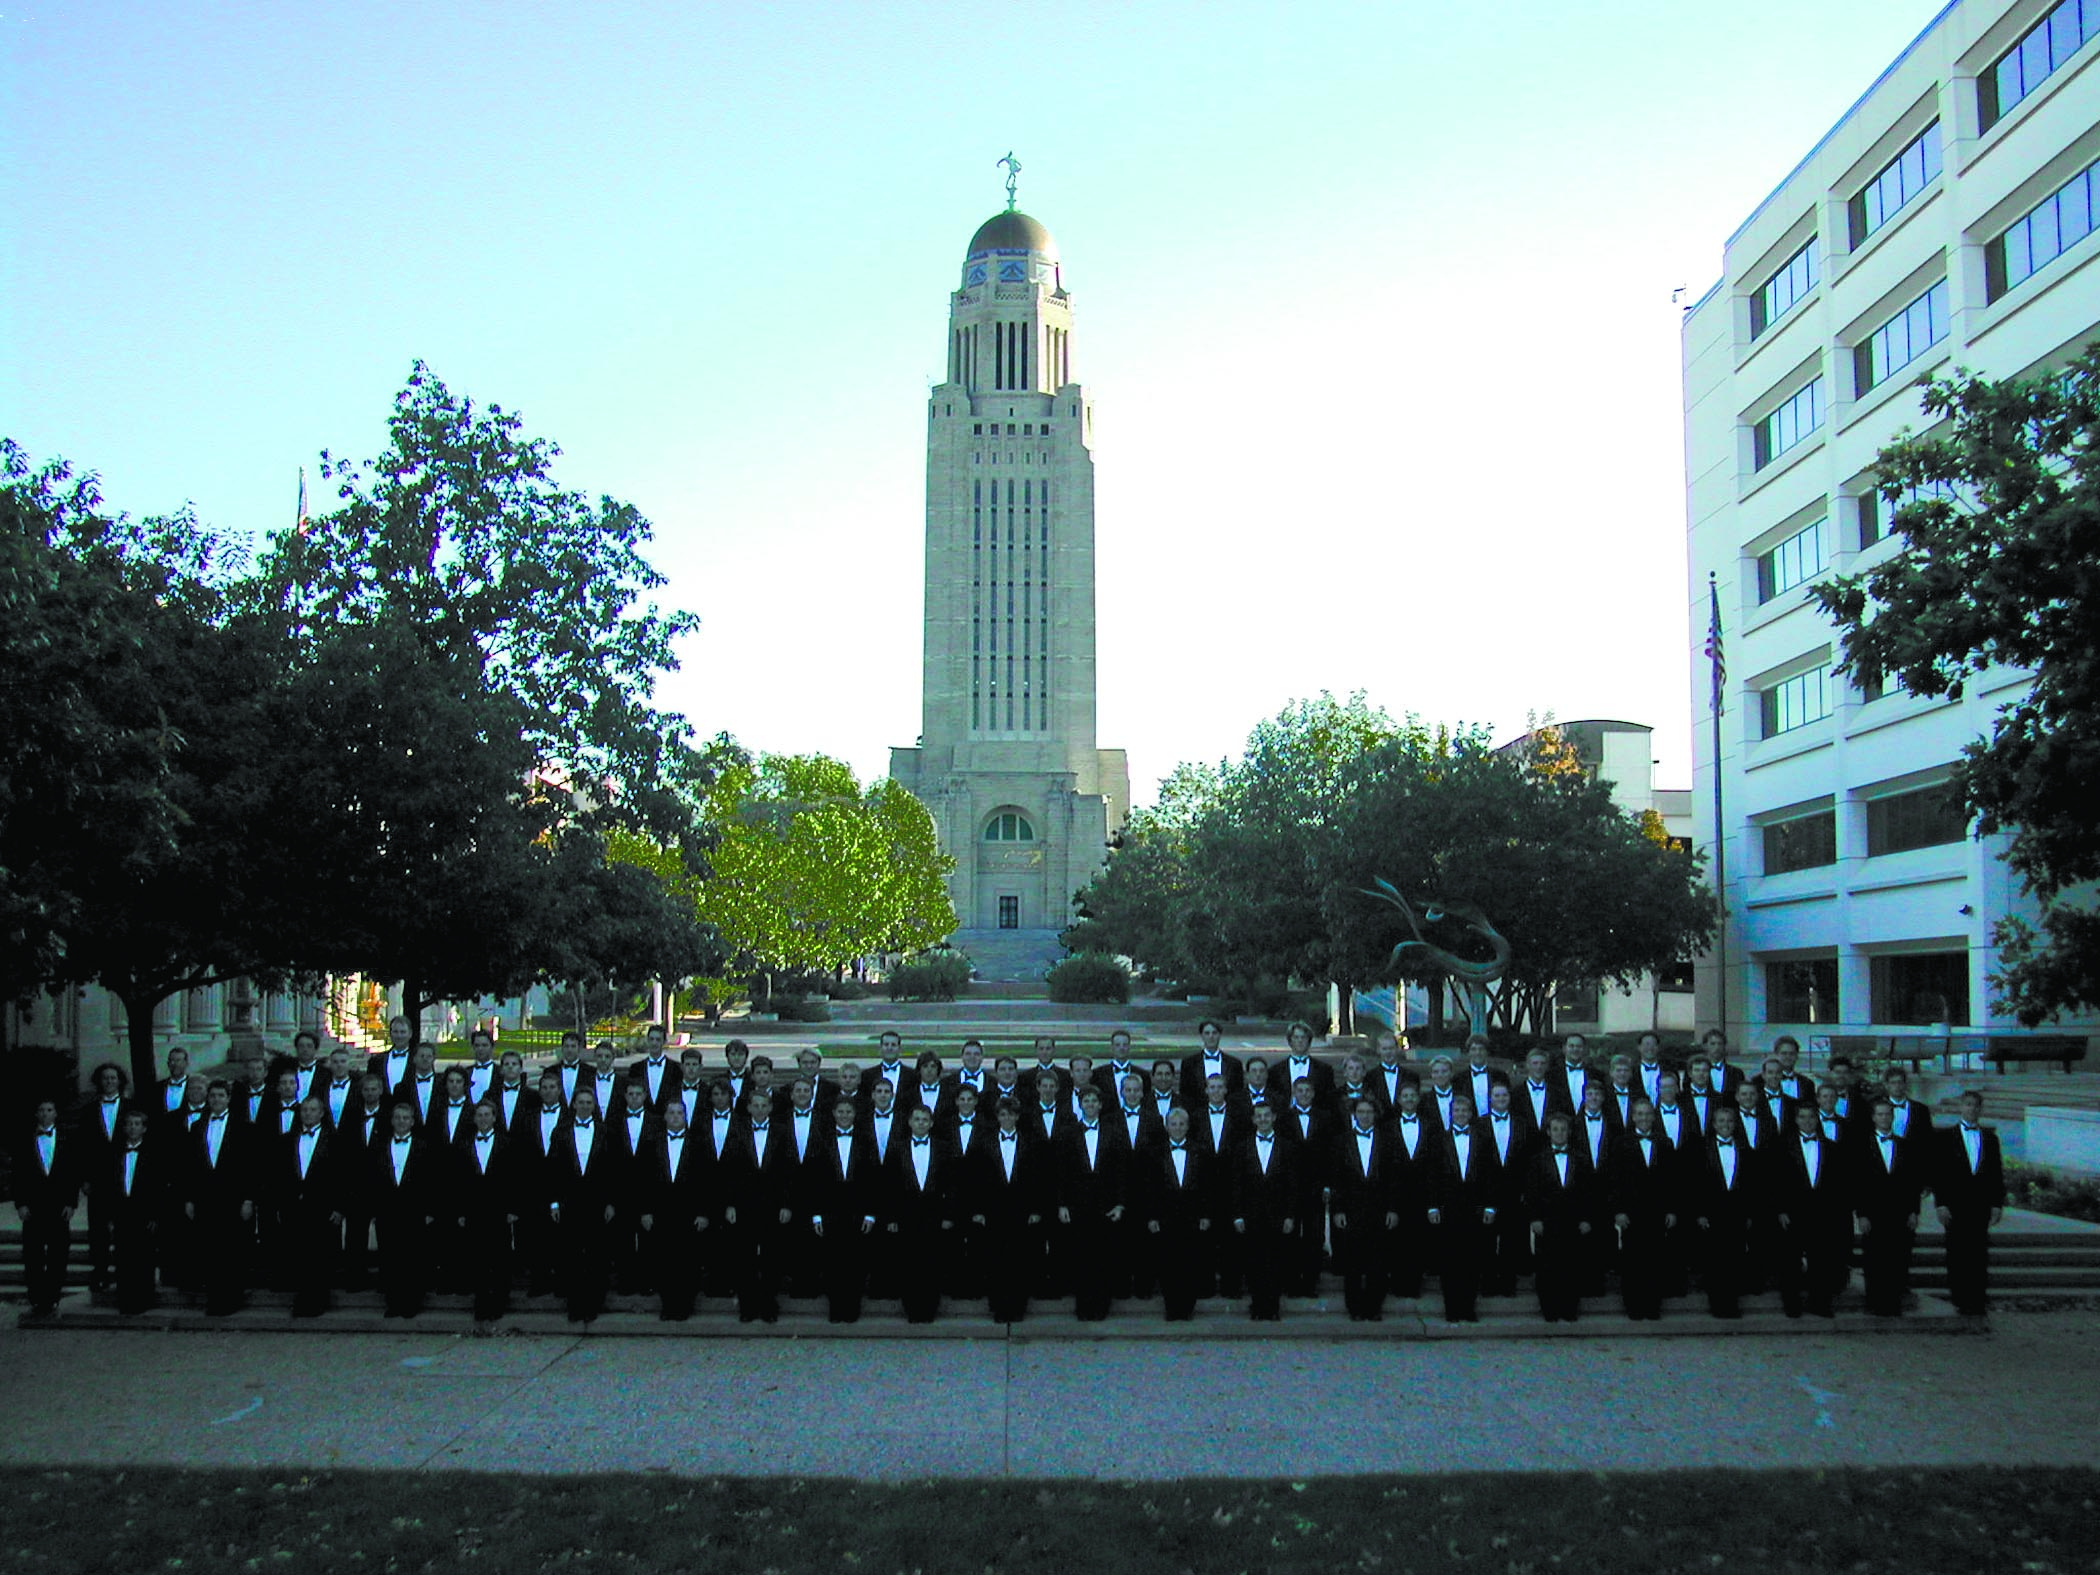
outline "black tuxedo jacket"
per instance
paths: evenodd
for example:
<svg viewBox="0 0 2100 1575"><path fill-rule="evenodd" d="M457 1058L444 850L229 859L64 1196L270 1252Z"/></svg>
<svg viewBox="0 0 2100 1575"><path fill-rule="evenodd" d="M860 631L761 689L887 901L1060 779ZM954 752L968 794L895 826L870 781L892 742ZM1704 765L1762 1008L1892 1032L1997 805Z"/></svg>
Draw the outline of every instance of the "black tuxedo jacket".
<svg viewBox="0 0 2100 1575"><path fill-rule="evenodd" d="M864 1219L880 1219L884 1201L885 1176L869 1132L857 1126L850 1138L845 1166L840 1164L838 1134L827 1132L820 1145L814 1144L797 1177L798 1217L826 1221L826 1228L858 1232Z"/></svg>
<svg viewBox="0 0 2100 1575"><path fill-rule="evenodd" d="M1285 1219L1297 1223L1302 1191L1296 1172L1298 1152L1290 1140L1278 1136L1272 1140L1267 1171L1261 1169L1258 1136L1243 1139L1230 1158L1227 1191L1229 1219L1244 1223L1250 1233L1272 1233L1280 1230Z"/></svg>
<svg viewBox="0 0 2100 1575"><path fill-rule="evenodd" d="M897 1226L902 1233L932 1234L955 1219L955 1197L961 1160L952 1147L930 1134L925 1140L928 1163L925 1181L921 1182L912 1159L915 1140L908 1133L893 1144L887 1165L883 1207L880 1213L884 1224Z"/></svg>
<svg viewBox="0 0 2100 1575"><path fill-rule="evenodd" d="M1288 1054L1273 1060L1270 1067L1269 1086L1280 1107L1288 1107L1295 1099L1294 1083L1299 1075L1311 1077L1314 1106L1324 1108L1331 1105L1336 1073L1330 1064L1316 1055L1308 1057L1307 1068L1295 1068Z"/></svg>
<svg viewBox="0 0 2100 1575"><path fill-rule="evenodd" d="M1919 1212L1921 1194L1928 1178L1930 1138L1923 1134L1915 1138L1891 1137L1891 1157L1885 1161L1878 1135L1870 1134L1851 1157L1853 1207L1858 1215L1878 1225L1901 1222Z"/></svg>
<svg viewBox="0 0 2100 1575"><path fill-rule="evenodd" d="M1599 1178L1581 1144L1570 1142L1567 1151L1568 1162L1565 1183L1550 1143L1541 1146L1531 1155L1519 1197L1527 1221L1544 1225L1549 1236L1565 1236L1577 1231L1581 1223L1594 1219L1599 1211Z"/></svg>
<svg viewBox="0 0 2100 1575"><path fill-rule="evenodd" d="M1119 1101L1103 1110L1101 1124L1103 1131L1126 1152L1126 1166L1142 1155L1163 1145L1166 1141L1164 1123L1153 1104L1147 1099L1140 1104L1137 1114L1135 1140L1131 1136L1130 1114Z"/></svg>
<svg viewBox="0 0 2100 1575"><path fill-rule="evenodd" d="M1514 1207L1517 1203L1529 1157L1544 1140L1526 1129L1512 1108L1503 1124L1497 1125L1492 1111L1476 1117L1473 1125L1483 1138L1495 1149L1504 1197L1500 1207ZM1506 1144L1497 1134L1507 1133Z"/></svg>
<svg viewBox="0 0 2100 1575"><path fill-rule="evenodd" d="M397 1071L390 1068L391 1057L388 1051L382 1050L369 1055L362 1072L379 1076L390 1096L398 1092L400 1086L412 1073L411 1058L404 1056Z"/></svg>
<svg viewBox="0 0 2100 1575"><path fill-rule="evenodd" d="M123 1115L134 1106L128 1098L120 1096L114 1108L114 1121L107 1120L104 1113L104 1103L98 1095L90 1094L74 1119L73 1131L81 1163L79 1174L85 1185L93 1186L104 1181L110 1155L123 1144Z"/></svg>
<svg viewBox="0 0 2100 1575"><path fill-rule="evenodd" d="M1714 1228L1740 1228L1753 1222L1765 1212L1762 1182L1763 1162L1744 1148L1740 1135L1734 1141L1737 1160L1733 1184L1727 1183L1719 1157L1719 1139L1711 1136L1703 1139L1697 1154L1697 1179L1685 1188L1697 1217L1709 1220Z"/></svg>
<svg viewBox="0 0 2100 1575"><path fill-rule="evenodd" d="M1373 1124L1370 1135L1370 1164L1366 1168L1361 1145L1353 1121L1330 1137L1330 1153L1324 1168L1331 1212L1351 1217L1366 1225L1375 1217L1381 1225L1385 1214L1398 1208L1398 1182L1392 1157L1395 1140L1390 1129Z"/></svg>
<svg viewBox="0 0 2100 1575"><path fill-rule="evenodd" d="M1057 1204L1070 1211L1073 1223L1100 1223L1111 1209L1128 1202L1128 1170L1134 1154L1113 1127L1113 1118L1103 1117L1094 1159L1090 1164L1085 1147L1085 1128L1079 1123L1070 1123L1058 1141Z"/></svg>
<svg viewBox="0 0 2100 1575"><path fill-rule="evenodd" d="M630 1127L627 1110L623 1109L609 1119L601 1119L601 1135L610 1140L613 1153L616 1157L612 1180L618 1205L624 1208L639 1209L642 1205L641 1195L644 1186L641 1159L660 1131L660 1124L654 1109L645 1104L639 1132L635 1134ZM776 1128L784 1128L784 1123L776 1122Z"/></svg>
<svg viewBox="0 0 2100 1575"><path fill-rule="evenodd" d="M492 1229L507 1224L507 1215L525 1213L525 1191L514 1176L515 1163L513 1141L499 1128L490 1138L486 1168L481 1161L478 1137L472 1136L449 1153L452 1171L448 1205L455 1217L466 1218L470 1230L486 1227Z"/></svg>
<svg viewBox="0 0 2100 1575"><path fill-rule="evenodd" d="M536 1089L523 1079L514 1095L510 1093L499 1078L487 1097L496 1105L498 1130L507 1136L516 1136L524 1126L535 1120L540 1109L540 1100Z"/></svg>
<svg viewBox="0 0 2100 1575"><path fill-rule="evenodd" d="M619 1139L608 1130L603 1118L596 1118L587 1164L579 1164L575 1140L575 1122L569 1119L556 1129L545 1173L545 1201L560 1208L562 1225L579 1224L594 1228L604 1222L604 1209L618 1205L624 1159Z"/></svg>
<svg viewBox="0 0 2100 1575"><path fill-rule="evenodd" d="M1407 1086L1420 1087L1421 1079L1417 1073L1403 1064L1395 1062L1390 1068L1381 1062L1371 1067L1367 1076L1367 1086L1378 1105L1381 1120L1398 1109L1399 1088Z"/></svg>
<svg viewBox="0 0 2100 1575"><path fill-rule="evenodd" d="M1624 1213L1636 1225L1656 1225L1665 1214L1681 1213L1677 1152L1669 1139L1656 1128L1644 1157L1639 1135L1631 1130L1620 1135L1612 1150L1606 1181L1611 1213Z"/></svg>
<svg viewBox="0 0 2100 1575"><path fill-rule="evenodd" d="M1518 1078L1512 1085L1510 1112L1513 1121L1517 1123L1528 1144L1544 1141L1546 1134L1545 1118L1557 1111L1572 1115L1574 1110L1567 1104L1565 1085L1549 1073L1543 1093L1544 1117L1538 1113L1539 1099L1535 1095L1527 1078Z"/></svg>
<svg viewBox="0 0 2100 1575"><path fill-rule="evenodd" d="M1510 1086L1511 1078L1508 1072L1490 1065L1481 1068L1482 1076L1476 1077L1474 1068L1469 1064L1454 1066L1453 1082L1455 1086L1474 1098L1477 1115L1483 1115L1490 1109L1489 1096L1493 1086Z"/></svg>
<svg viewBox="0 0 2100 1575"><path fill-rule="evenodd" d="M886 1078L892 1083L898 1105L902 1108L905 1083L916 1081L916 1070L900 1060L894 1067L879 1062L862 1070L857 1093L864 1107L872 1102L874 1086L877 1082Z"/></svg>
<svg viewBox="0 0 2100 1575"><path fill-rule="evenodd" d="M1023 1126L1017 1133L1013 1169L1009 1178L997 1130L973 1142L970 1159L964 1164L964 1215L983 1215L988 1229L996 1233L1025 1227L1030 1216L1046 1217L1055 1206L1057 1151L1051 1141L1035 1138Z"/></svg>
<svg viewBox="0 0 2100 1575"><path fill-rule="evenodd" d="M1457 1223L1472 1226L1481 1224L1481 1210L1502 1206L1502 1183L1497 1152L1477 1121L1468 1125L1467 1161L1461 1169L1454 1134L1445 1131L1435 1136L1436 1168L1433 1197L1447 1225Z"/></svg>
<svg viewBox="0 0 2100 1575"><path fill-rule="evenodd" d="M1979 1128L1979 1160L1972 1171L1962 1138L1963 1127L1958 1123L1936 1131L1939 1153L1931 1184L1937 1206L1968 1212L2004 1207L2006 1195L1998 1133L1991 1127Z"/></svg>
<svg viewBox="0 0 2100 1575"><path fill-rule="evenodd" d="M383 1230L391 1223L419 1225L439 1212L444 1189L443 1154L419 1134L410 1133L406 1160L397 1179L392 1158L394 1139L389 1135L367 1153L371 1169L370 1209Z"/></svg>
<svg viewBox="0 0 2100 1575"><path fill-rule="evenodd" d="M1315 1104L1310 1110L1300 1111L1293 1104L1282 1107L1276 1127L1278 1137L1294 1144L1297 1150L1294 1163L1304 1200L1300 1212L1309 1211L1328 1182L1327 1172L1333 1153L1333 1145L1340 1125L1333 1116L1329 1105Z"/></svg>
<svg viewBox="0 0 2100 1575"><path fill-rule="evenodd" d="M794 1209L797 1165L792 1136L778 1116L769 1120L763 1157L759 1153L759 1135L748 1123L737 1127L724 1160L725 1200L737 1210L739 1230L777 1230L779 1211Z"/></svg>
<svg viewBox="0 0 2100 1575"><path fill-rule="evenodd" d="M1157 1223L1163 1231L1177 1235L1197 1232L1201 1222L1212 1218L1216 1200L1211 1168L1214 1162L1210 1153L1190 1138L1181 1150L1185 1163L1177 1174L1171 1143L1164 1143L1137 1162L1136 1205L1147 1221Z"/></svg>
<svg viewBox="0 0 2100 1575"><path fill-rule="evenodd" d="M139 1150L133 1170L132 1189L127 1197L123 1187L123 1166L128 1147L121 1141L109 1150L99 1184L114 1223L120 1226L155 1221L162 1217L166 1194L173 1180L167 1146L155 1143L149 1135Z"/></svg>
<svg viewBox="0 0 2100 1575"><path fill-rule="evenodd" d="M1657 1108L1657 1126L1671 1142L1679 1156L1689 1155L1695 1151L1706 1134L1699 1124L1696 1108L1687 1101L1682 1101L1667 1112L1659 1104Z"/></svg>
<svg viewBox="0 0 2100 1575"><path fill-rule="evenodd" d="M1851 1213L1851 1148L1816 1134L1818 1155L1816 1180L1810 1184L1803 1144L1798 1132L1790 1132L1779 1140L1771 1170L1772 1207L1797 1224L1808 1223L1830 1226L1842 1221L1849 1224Z"/></svg>
<svg viewBox="0 0 2100 1575"><path fill-rule="evenodd" d="M681 1151L675 1175L672 1170L670 1133L666 1127L655 1128L637 1164L637 1188L640 1211L661 1217L656 1229L663 1232L671 1221L688 1230L698 1218L711 1221L718 1208L716 1195L719 1170L710 1160L705 1140L688 1126L677 1146Z"/></svg>
<svg viewBox="0 0 2100 1575"><path fill-rule="evenodd" d="M275 1175L269 1177L268 1193L283 1219L296 1221L315 1221L344 1208L343 1157L349 1147L338 1150L336 1134L323 1122L317 1128L313 1154L302 1179L299 1169L299 1127L282 1140L277 1150Z"/></svg>
<svg viewBox="0 0 2100 1575"><path fill-rule="evenodd" d="M896 1091L896 1107L900 1116L908 1116L912 1110L923 1106L934 1111L937 1123L952 1107L952 1100L947 1094L945 1081L928 1090L914 1071Z"/></svg>
<svg viewBox="0 0 2100 1575"><path fill-rule="evenodd" d="M1209 1072L1204 1053L1200 1049L1182 1059L1179 1069L1179 1087L1189 1099L1200 1102L1206 1099L1206 1083ZM1219 1060L1228 1095L1244 1085L1244 1067L1240 1057L1221 1051Z"/></svg>
<svg viewBox="0 0 2100 1575"><path fill-rule="evenodd" d="M60 1123L54 1127L51 1169L44 1170L33 1129L16 1152L12 1175L14 1199L19 1205L34 1210L61 1210L78 1206L81 1179L77 1161L82 1148L78 1134Z"/></svg>

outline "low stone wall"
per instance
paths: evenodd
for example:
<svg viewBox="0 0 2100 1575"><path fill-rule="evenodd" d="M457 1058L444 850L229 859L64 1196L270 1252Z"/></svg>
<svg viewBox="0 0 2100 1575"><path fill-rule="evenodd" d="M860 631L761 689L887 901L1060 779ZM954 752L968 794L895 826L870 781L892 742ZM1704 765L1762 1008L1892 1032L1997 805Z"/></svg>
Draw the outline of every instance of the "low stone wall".
<svg viewBox="0 0 2100 1575"><path fill-rule="evenodd" d="M2030 1107L2025 1114L2025 1139L2023 1159L2030 1164L2066 1173L2100 1176L2100 1111L2078 1109Z"/></svg>

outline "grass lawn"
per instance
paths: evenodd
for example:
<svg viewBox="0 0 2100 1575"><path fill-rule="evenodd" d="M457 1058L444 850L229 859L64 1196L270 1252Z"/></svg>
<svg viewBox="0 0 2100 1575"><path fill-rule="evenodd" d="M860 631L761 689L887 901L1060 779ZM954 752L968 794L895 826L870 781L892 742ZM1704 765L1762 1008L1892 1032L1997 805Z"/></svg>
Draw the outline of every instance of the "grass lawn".
<svg viewBox="0 0 2100 1575"><path fill-rule="evenodd" d="M1031 1483L1000 1480L878 1487L827 1479L695 1479L633 1475L569 1477L82 1469L0 1470L0 1568L9 1571L282 1571L289 1575L470 1569L505 1575L561 1570L780 1572L1043 1572L1048 1575L1198 1571L1475 1571L1487 1575L1575 1575L1580 1572L1836 1570L1862 1575L2008 1570L2049 1575L2096 1568L2092 1530L2100 1473L2088 1468L1990 1468L1346 1478L1296 1482Z"/></svg>

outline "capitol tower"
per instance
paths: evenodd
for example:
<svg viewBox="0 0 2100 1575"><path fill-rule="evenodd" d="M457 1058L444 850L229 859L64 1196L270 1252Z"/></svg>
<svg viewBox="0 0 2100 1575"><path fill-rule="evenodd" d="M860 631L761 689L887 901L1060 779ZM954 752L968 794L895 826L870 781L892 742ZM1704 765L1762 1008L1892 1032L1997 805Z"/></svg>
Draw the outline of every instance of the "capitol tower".
<svg viewBox="0 0 2100 1575"><path fill-rule="evenodd" d="M1014 208L1010 180L1008 208L982 224L969 242L949 308L944 378L928 399L922 724L918 746L892 750L891 775L926 803L956 867L949 883L960 926L953 940L989 979L1036 978L1063 953L1056 936L1072 919L1071 897L1097 873L1130 804L1126 755L1096 745L1095 550L1091 404L1074 375L1072 307L1055 241L1043 224Z"/></svg>

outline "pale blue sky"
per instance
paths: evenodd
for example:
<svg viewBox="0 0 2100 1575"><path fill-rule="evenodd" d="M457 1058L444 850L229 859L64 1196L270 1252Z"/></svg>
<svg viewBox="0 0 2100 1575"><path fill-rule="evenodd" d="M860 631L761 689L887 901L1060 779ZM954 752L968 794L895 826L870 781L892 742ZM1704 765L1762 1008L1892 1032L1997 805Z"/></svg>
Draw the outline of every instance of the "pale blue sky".
<svg viewBox="0 0 2100 1575"><path fill-rule="evenodd" d="M1004 204L996 158L1019 153L1022 207L1053 229L1076 301L1075 370L1096 400L1101 742L1128 747L1139 800L1180 760L1236 753L1250 725L1298 695L1361 688L1392 710L1520 729L1529 710L1653 723L1664 786L1690 781L1677 287L1695 299L1718 273L1722 240L1938 10L1929 0L1441 5L234 4L0 0L0 433L101 471L112 503L142 513L192 499L207 520L240 531L284 525L316 451L375 453L390 399L419 355L458 391L510 406L565 447L564 480L634 501L656 524L670 598L704 619L667 694L697 722L766 749L829 750L872 774L917 733L925 387L942 369L946 299L974 226Z"/></svg>

